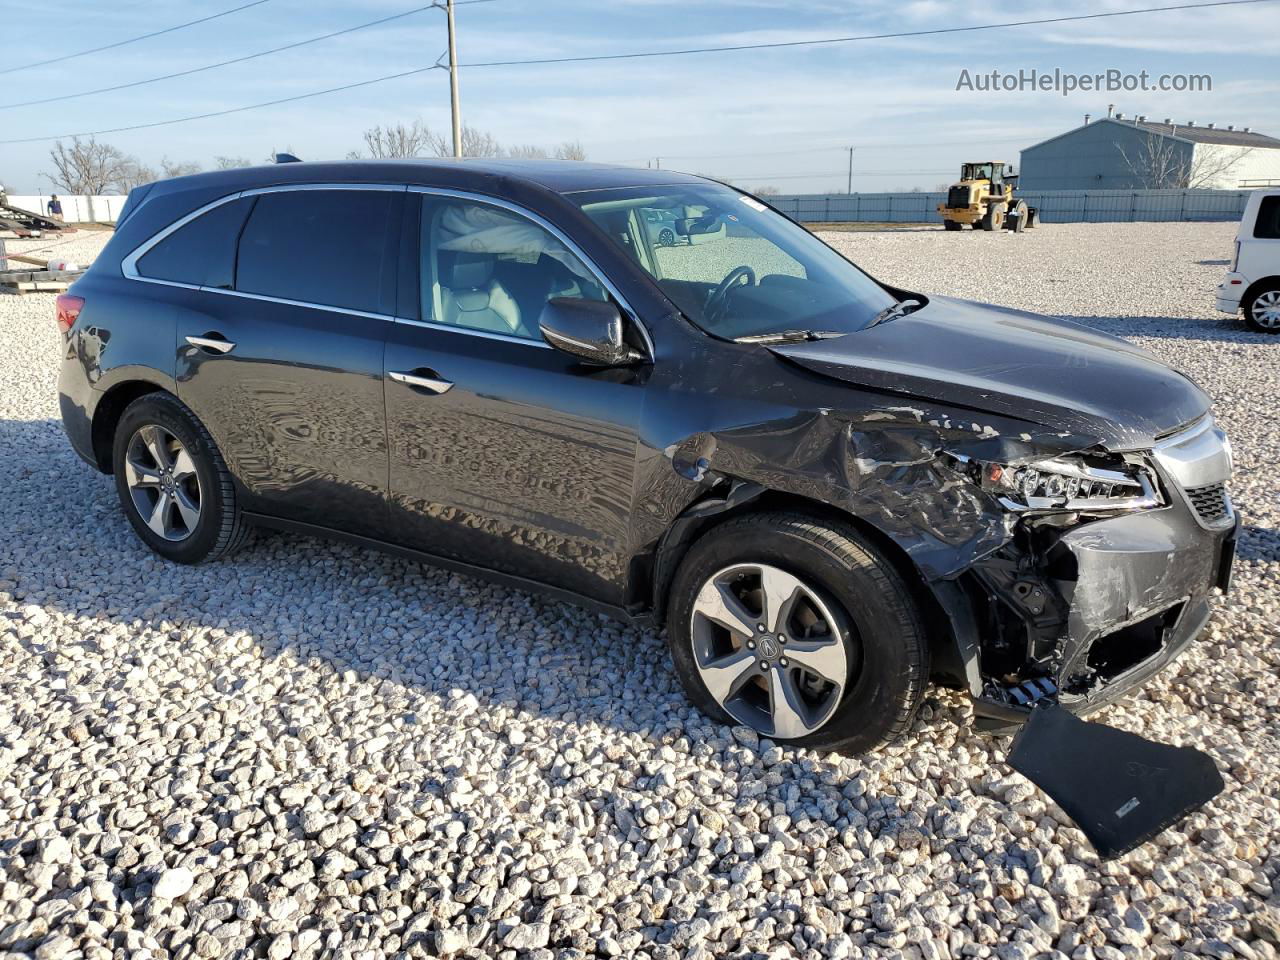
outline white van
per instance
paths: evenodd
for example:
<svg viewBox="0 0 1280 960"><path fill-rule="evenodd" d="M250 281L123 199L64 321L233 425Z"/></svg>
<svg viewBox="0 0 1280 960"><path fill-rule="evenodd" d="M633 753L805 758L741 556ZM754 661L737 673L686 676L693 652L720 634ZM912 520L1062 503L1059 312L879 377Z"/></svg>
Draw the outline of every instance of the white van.
<svg viewBox="0 0 1280 960"><path fill-rule="evenodd" d="M1243 307L1246 322L1254 329L1264 333L1280 334L1280 190L1259 190L1250 194L1235 242L1235 253L1231 269L1217 289L1216 308L1236 316Z"/></svg>

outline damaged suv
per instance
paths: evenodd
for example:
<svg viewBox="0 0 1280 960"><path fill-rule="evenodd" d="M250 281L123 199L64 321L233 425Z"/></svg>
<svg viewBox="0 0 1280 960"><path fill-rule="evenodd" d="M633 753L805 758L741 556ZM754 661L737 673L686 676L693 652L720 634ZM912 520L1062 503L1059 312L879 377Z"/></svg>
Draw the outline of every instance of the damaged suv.
<svg viewBox="0 0 1280 960"><path fill-rule="evenodd" d="M112 241L57 307L65 351L59 391L67 435L83 459L113 477L124 512L141 540L167 559L190 564L228 555L253 524L341 537L666 627L674 668L693 702L710 714L783 742L860 751L906 730L930 679L967 688L982 724L1012 727L1045 702L1082 713L1114 698L1168 664L1205 626L1212 591L1228 584L1238 522L1227 494L1231 454L1201 389L1139 347L1064 321L895 288L872 278L767 204L722 184L678 174L583 163L488 161L295 163L182 177L134 190Z"/></svg>

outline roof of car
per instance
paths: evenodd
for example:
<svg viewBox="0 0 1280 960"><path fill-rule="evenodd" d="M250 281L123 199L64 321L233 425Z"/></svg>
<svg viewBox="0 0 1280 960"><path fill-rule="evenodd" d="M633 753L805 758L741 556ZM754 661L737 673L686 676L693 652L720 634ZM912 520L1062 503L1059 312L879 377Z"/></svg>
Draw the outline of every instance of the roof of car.
<svg viewBox="0 0 1280 960"><path fill-rule="evenodd" d="M618 187L697 182L699 178L673 171L635 168L580 161L540 159L451 158L427 159L402 159L290 162L212 172L180 178L172 182L215 184L234 189L302 182L389 182L415 185L481 189L495 179L520 181L558 193Z"/></svg>

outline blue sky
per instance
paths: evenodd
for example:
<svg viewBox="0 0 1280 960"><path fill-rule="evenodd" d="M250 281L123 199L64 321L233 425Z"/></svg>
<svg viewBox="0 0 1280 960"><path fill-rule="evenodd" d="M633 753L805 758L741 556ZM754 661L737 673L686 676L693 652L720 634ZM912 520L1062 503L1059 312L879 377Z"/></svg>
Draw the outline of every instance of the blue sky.
<svg viewBox="0 0 1280 960"><path fill-rule="evenodd" d="M662 166L731 178L747 187L774 186L787 193L844 190L848 146L854 146L854 190L931 189L953 177L961 160L1017 159L1017 150L1080 123L1084 114L1104 115L1109 102L1125 113L1243 126L1280 136L1280 86L1269 41L1280 35L1280 1L1046 26L813 47L580 64L464 69L461 88L464 119L507 143L583 142L591 159L643 166L661 156ZM995 0L984 4L915 0L497 0L458 7L459 59L469 62L759 42L912 30L1133 8L1161 0L1086 0L1073 4ZM150 122L276 99L432 64L446 47L444 15L431 9L386 25L265 58L156 84L45 105L0 109L0 139L46 136ZM291 148L305 159L336 158L360 147L364 128L415 119L448 131L448 74L439 70L342 93L223 117L98 137L155 166L162 157L208 163L218 154L264 159L274 149ZM103 53L0 75L4 103L152 77L288 43L417 7L426 0L270 0L231 16ZM46 13L25 0L0 0L10 65L113 42L238 5L236 1L62 0ZM1034 69L1090 73L1109 69L1213 75L1212 93L957 93L959 71ZM13 193L47 191L48 143L0 146L0 181Z"/></svg>

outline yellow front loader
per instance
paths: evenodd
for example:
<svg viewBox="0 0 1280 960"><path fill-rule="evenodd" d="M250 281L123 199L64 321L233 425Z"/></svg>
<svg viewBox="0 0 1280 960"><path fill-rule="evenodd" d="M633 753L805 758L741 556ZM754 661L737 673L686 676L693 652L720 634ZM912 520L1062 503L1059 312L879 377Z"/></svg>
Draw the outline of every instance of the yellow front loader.
<svg viewBox="0 0 1280 960"><path fill-rule="evenodd" d="M937 206L946 230L960 230L966 223L977 229L989 231L1004 229L1020 232L1038 225L1038 209L1013 196L1018 177L1002 163L998 162L962 163L961 180L949 187L946 201Z"/></svg>

